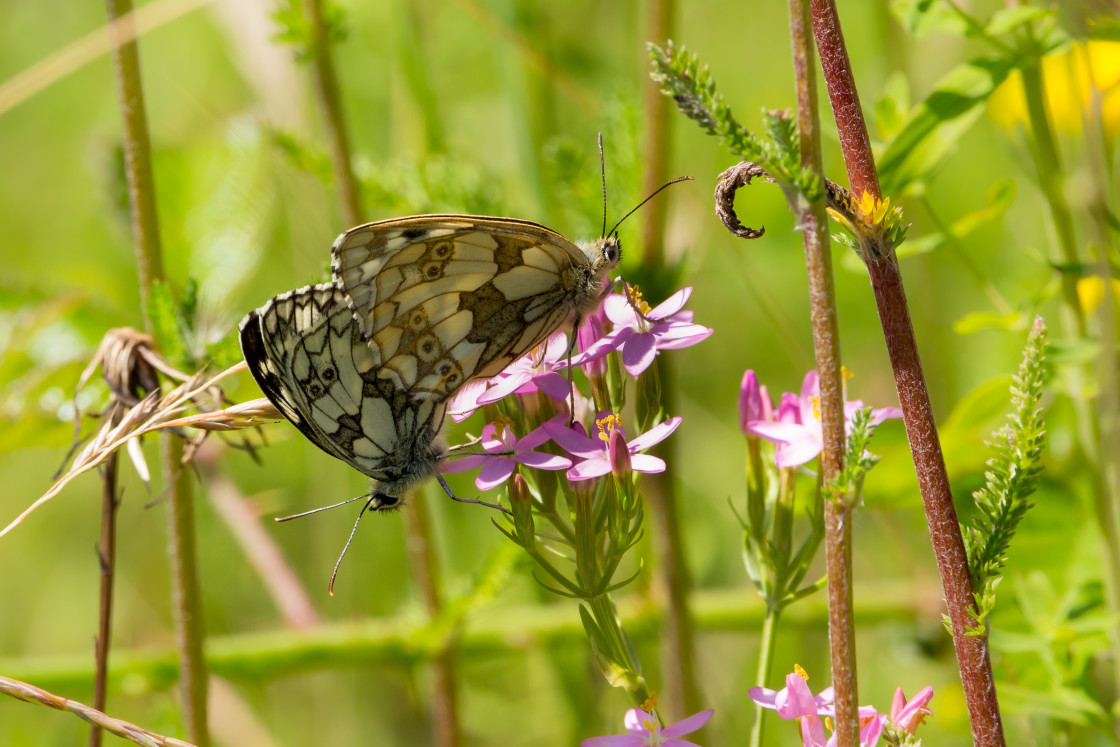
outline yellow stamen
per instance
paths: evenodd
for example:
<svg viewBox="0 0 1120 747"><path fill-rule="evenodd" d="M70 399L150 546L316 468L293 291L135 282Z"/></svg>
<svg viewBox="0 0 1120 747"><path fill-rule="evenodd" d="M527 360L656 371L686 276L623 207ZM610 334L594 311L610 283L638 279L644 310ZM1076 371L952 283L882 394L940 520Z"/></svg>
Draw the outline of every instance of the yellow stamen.
<svg viewBox="0 0 1120 747"><path fill-rule="evenodd" d="M501 438L507 429L511 428L514 424L513 420L509 417L501 414L494 422L495 428L495 435L499 438Z"/></svg>
<svg viewBox="0 0 1120 747"><path fill-rule="evenodd" d="M656 711L657 706L656 697L656 691L653 691L647 699L641 704L640 708L648 713L652 713Z"/></svg>
<svg viewBox="0 0 1120 747"><path fill-rule="evenodd" d="M599 431L598 438L608 443L612 432L615 428L621 428L621 419L619 415L613 414L609 414L601 419L597 419L595 422Z"/></svg>
<svg viewBox="0 0 1120 747"><path fill-rule="evenodd" d="M814 417L819 421L821 420L820 397L815 395L810 397L810 401L812 405L812 412Z"/></svg>
<svg viewBox="0 0 1120 747"><path fill-rule="evenodd" d="M795 664L794 669L795 673L802 677L806 681L808 681L809 677L808 673L799 664Z"/></svg>
<svg viewBox="0 0 1120 747"><path fill-rule="evenodd" d="M845 379L849 379L854 378L854 375L846 366L842 365L841 368L841 376Z"/></svg>
<svg viewBox="0 0 1120 747"><path fill-rule="evenodd" d="M651 311L649 304L642 299L642 294L637 285L631 285L629 288L630 299L632 304L643 316L647 316Z"/></svg>
<svg viewBox="0 0 1120 747"><path fill-rule="evenodd" d="M831 732L835 731L830 717L826 716L824 722L827 728Z"/></svg>

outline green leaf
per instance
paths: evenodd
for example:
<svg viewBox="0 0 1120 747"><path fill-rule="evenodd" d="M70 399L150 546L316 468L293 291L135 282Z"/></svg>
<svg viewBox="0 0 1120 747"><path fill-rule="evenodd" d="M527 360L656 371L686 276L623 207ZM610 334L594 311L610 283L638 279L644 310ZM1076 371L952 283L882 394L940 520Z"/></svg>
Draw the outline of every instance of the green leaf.
<svg viewBox="0 0 1120 747"><path fill-rule="evenodd" d="M890 10L900 24L916 38L921 38L932 32L941 32L964 36L969 28L967 22L956 12L939 0L895 0L891 5Z"/></svg>
<svg viewBox="0 0 1120 747"><path fill-rule="evenodd" d="M909 83L904 73L896 71L887 78L875 107L875 126L880 138L886 140L895 136L904 124L904 118L910 107L910 96Z"/></svg>
<svg viewBox="0 0 1120 747"><path fill-rule="evenodd" d="M1026 315L1018 313L1007 314L1003 315L989 312L972 312L953 323L953 331L958 334L963 335L973 334L980 331L994 328L1009 331L1015 331L1024 329L1028 319Z"/></svg>
<svg viewBox="0 0 1120 747"><path fill-rule="evenodd" d="M1023 5L999 9L994 12L985 25L985 31L989 34L995 36L1012 33L1025 25L1047 17L1054 16L1055 12L1049 9L1030 5Z"/></svg>
<svg viewBox="0 0 1120 747"><path fill-rule="evenodd" d="M162 281L158 281L153 284L149 298L148 315L152 325L152 331L161 355L175 366L182 366L187 357L188 346L185 334L185 326L180 315L180 307L168 285Z"/></svg>
<svg viewBox="0 0 1120 747"><path fill-rule="evenodd" d="M1014 60L1003 58L981 58L958 66L943 77L933 91L917 109L879 157L879 169L884 193L896 194L913 182L926 179L940 164L980 113L979 105L984 103L1017 65Z"/></svg>
<svg viewBox="0 0 1120 747"><path fill-rule="evenodd" d="M998 180L989 187L985 195L985 208L966 214L955 221L949 228L947 233L939 232L926 235L913 240L909 240L898 249L897 253L900 258L930 252L938 249L950 240L960 241L979 228L1002 219L1007 210L1014 201L1017 191L1017 186L1013 180L1008 178Z"/></svg>

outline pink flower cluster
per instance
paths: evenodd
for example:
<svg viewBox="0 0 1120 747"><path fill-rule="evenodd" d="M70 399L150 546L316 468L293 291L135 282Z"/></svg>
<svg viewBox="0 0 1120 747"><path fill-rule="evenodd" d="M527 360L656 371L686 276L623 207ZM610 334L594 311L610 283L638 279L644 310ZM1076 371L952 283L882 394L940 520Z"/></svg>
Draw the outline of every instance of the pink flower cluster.
<svg viewBox="0 0 1120 747"><path fill-rule="evenodd" d="M568 414L558 416L518 439L510 422L494 422L485 426L479 445L484 452L442 462L439 470L447 474L481 468L475 484L481 490L491 490L507 481L518 465L548 470L566 469L569 481L589 480L612 472L619 476L632 472L663 472L667 466L661 459L641 453L668 437L681 424L681 417L672 418L631 439L627 437L615 415L600 412L594 423L599 432L589 435L580 424L567 426ZM581 367L591 378L604 375L606 355L618 351L624 368L633 377L645 372L660 350L685 348L706 339L713 331L692 322L692 312L683 308L693 289L685 288L651 310L634 289L630 298L616 293L607 297L601 309L583 323L578 333L579 353L570 360L573 367ZM450 401L449 414L456 423L465 419L481 406L496 403L511 395L546 394L566 413L569 396L575 396L577 411L592 409L561 372L568 367L568 338L559 332L488 381L470 382ZM533 451L551 440L567 452L567 457Z"/></svg>
<svg viewBox="0 0 1120 747"><path fill-rule="evenodd" d="M833 688L829 687L814 696L807 683L808 676L799 666L786 677L786 687L777 691L758 686L748 691L749 697L761 707L775 710L782 720L799 720L803 747L836 747L837 734L826 737L821 717L835 717ZM889 713L880 713L872 706L862 706L858 709L860 728L860 747L876 747L887 725L911 735L931 712L927 707L933 695L933 688L927 686L908 701L901 688L896 689Z"/></svg>
<svg viewBox="0 0 1120 747"><path fill-rule="evenodd" d="M786 468L799 466L812 460L821 452L823 445L820 412L820 391L818 374L814 369L805 375L800 394L783 393L779 406L775 412L766 387L760 385L753 370L747 370L743 378L740 390L740 428L747 437L759 437L776 443L775 461L778 467ZM894 407L872 409L871 425L877 425L887 418L902 418L901 409ZM848 429L855 413L866 408L860 399L844 403L845 422Z"/></svg>

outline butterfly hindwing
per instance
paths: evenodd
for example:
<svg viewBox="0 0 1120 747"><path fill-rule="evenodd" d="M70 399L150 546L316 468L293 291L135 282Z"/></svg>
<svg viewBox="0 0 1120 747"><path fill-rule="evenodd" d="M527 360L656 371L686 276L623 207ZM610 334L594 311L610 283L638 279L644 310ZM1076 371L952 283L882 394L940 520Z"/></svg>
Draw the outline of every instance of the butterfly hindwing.
<svg viewBox="0 0 1120 747"><path fill-rule="evenodd" d="M601 241L591 253L541 225L522 220L461 215L428 215L363 224L339 236L332 249L332 265L335 281L345 296L382 372L413 398L444 401L468 380L494 376L562 326L599 295L603 275L616 263L599 262Z"/></svg>
<svg viewBox="0 0 1120 747"><path fill-rule="evenodd" d="M264 393L305 436L322 449L381 482L388 493L401 489L409 482L431 475L439 453L433 444L443 420L444 404L410 398L377 363L375 352L364 340L344 297L334 284L323 284L281 294L247 316L240 326L241 345L249 368Z"/></svg>

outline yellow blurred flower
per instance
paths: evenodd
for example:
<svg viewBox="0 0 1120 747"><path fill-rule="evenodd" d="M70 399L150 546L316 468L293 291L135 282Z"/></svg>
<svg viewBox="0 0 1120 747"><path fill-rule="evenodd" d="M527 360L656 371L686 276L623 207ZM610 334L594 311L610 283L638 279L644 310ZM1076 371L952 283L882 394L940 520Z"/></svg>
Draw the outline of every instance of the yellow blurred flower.
<svg viewBox="0 0 1120 747"><path fill-rule="evenodd" d="M1115 137L1120 131L1120 42L1091 41L1087 43L1079 42L1043 58L1042 67L1046 90L1046 100L1052 123L1057 131L1074 134L1081 133L1083 112L1088 112L1094 89L1101 95L1101 115L1106 136ZM1029 121L1020 73L1016 70L993 93L988 102L988 112L996 123L1007 129L1013 129L1020 124L1027 125Z"/></svg>
<svg viewBox="0 0 1120 747"><path fill-rule="evenodd" d="M1077 292L1080 305L1085 314L1093 312L1103 299L1105 287L1102 278L1098 276L1081 277L1077 282ZM1114 298L1120 298L1120 280L1111 277L1112 294Z"/></svg>

